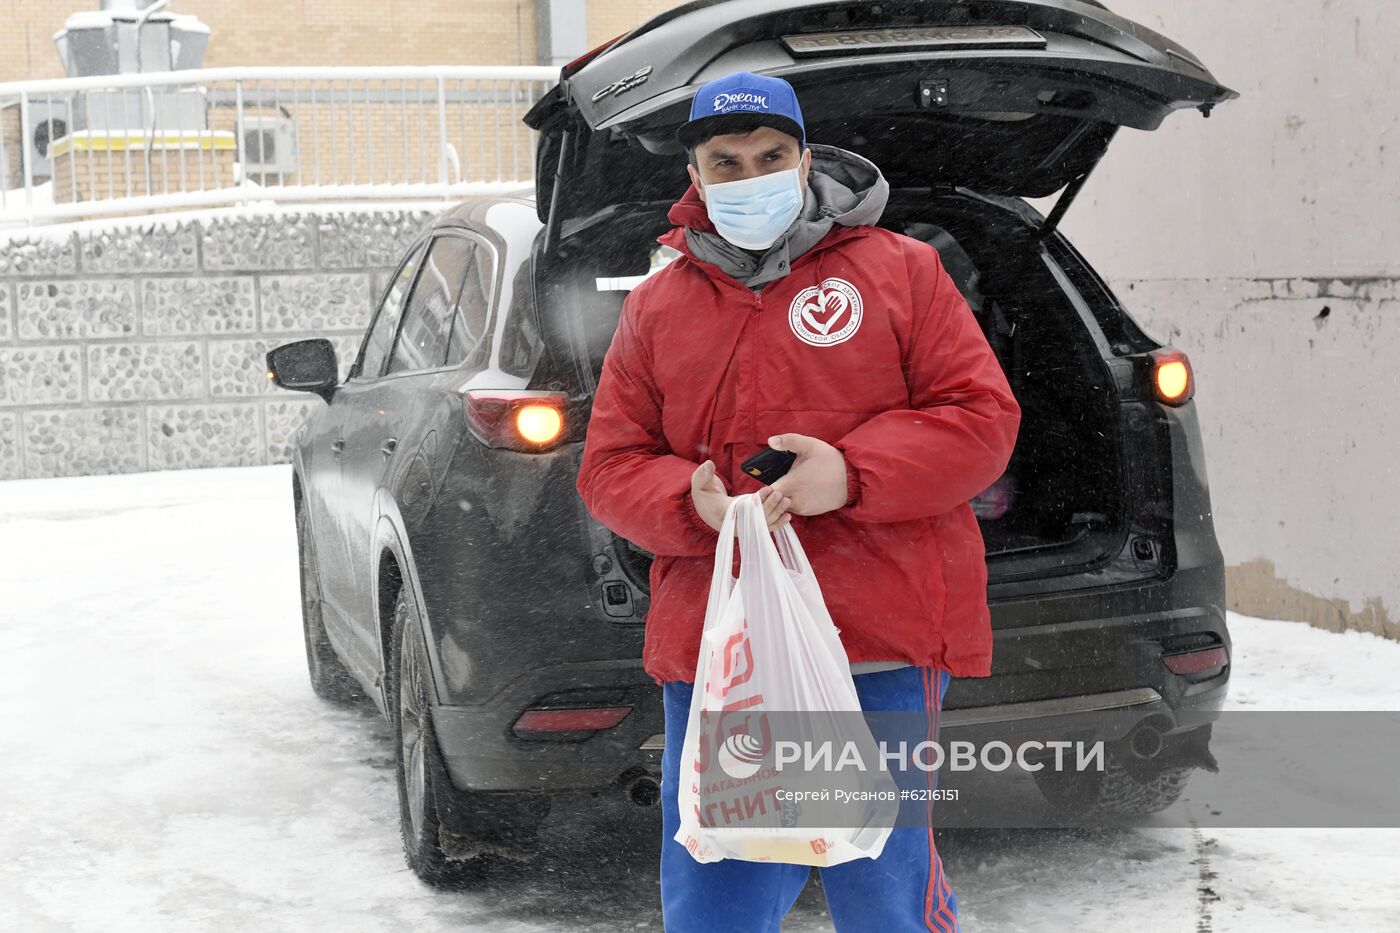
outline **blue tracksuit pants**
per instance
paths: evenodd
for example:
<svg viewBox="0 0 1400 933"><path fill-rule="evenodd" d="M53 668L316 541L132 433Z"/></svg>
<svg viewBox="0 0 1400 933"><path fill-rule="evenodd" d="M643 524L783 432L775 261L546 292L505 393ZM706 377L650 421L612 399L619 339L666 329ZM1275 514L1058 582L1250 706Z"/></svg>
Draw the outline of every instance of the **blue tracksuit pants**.
<svg viewBox="0 0 1400 933"><path fill-rule="evenodd" d="M667 933L776 933L809 879L810 866L727 860L701 865L674 837L680 824L677 801L679 761L694 687L687 682L670 682L663 685L666 735L662 783L663 833L660 872L664 922ZM937 852L932 827L894 828L879 859L860 858L837 866L819 869L835 929L840 933L928 933L958 933L957 902ZM930 667L909 667L857 675L853 679L864 711L922 711L929 717L928 737L937 742L938 716L951 675Z"/></svg>

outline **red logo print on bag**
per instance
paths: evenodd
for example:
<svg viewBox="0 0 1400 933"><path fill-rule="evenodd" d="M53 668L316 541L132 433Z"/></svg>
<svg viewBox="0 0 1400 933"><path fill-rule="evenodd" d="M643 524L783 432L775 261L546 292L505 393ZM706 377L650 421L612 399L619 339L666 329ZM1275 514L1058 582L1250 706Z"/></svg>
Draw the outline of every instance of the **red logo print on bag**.
<svg viewBox="0 0 1400 933"><path fill-rule="evenodd" d="M748 681L753 675L753 658L751 644L747 634L747 621L745 621L743 630L729 640L724 649L724 660L723 679L726 686L726 692Z"/></svg>
<svg viewBox="0 0 1400 933"><path fill-rule="evenodd" d="M725 700L734 688L742 685L751 679L754 673L754 664L752 648L748 635L747 619L745 620L741 631L730 637L718 653L721 664L717 665L711 662L704 688L707 695L716 699Z"/></svg>
<svg viewBox="0 0 1400 933"><path fill-rule="evenodd" d="M711 755L719 752L727 738L739 731L762 736L761 747L766 748L772 739L765 716L759 724L750 723L746 717L741 725L733 725L732 715L762 705L763 695L752 690L737 689L753 680L755 665L751 642L748 635L748 624L745 618L739 632L729 638L711 661L704 689L708 697L719 702L719 710L709 709L701 714L702 722L707 728L702 729L697 739L697 757L693 765L697 773L710 767ZM726 720L732 725L726 731Z"/></svg>

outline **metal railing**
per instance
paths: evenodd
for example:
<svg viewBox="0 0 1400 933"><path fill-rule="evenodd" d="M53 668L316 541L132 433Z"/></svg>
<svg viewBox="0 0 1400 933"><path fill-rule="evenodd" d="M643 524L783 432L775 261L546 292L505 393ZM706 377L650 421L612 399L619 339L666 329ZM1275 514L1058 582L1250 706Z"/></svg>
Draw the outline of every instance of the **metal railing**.
<svg viewBox="0 0 1400 933"><path fill-rule="evenodd" d="M558 80L558 69L546 67L417 67L317 68L228 68L74 78L0 84L0 224L29 223L263 201L453 198L473 193L516 188L533 180L535 137L520 118Z"/></svg>

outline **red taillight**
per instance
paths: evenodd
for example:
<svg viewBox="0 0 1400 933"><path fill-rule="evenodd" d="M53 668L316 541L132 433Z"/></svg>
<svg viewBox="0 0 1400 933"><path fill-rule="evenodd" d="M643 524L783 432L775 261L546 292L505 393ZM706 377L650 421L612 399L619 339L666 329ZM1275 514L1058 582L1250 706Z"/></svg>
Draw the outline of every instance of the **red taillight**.
<svg viewBox="0 0 1400 933"><path fill-rule="evenodd" d="M1163 656L1162 660L1166 667L1175 674L1182 675L1198 673L1205 671L1222 668L1228 663L1228 654L1224 646L1215 646L1210 648Z"/></svg>
<svg viewBox="0 0 1400 933"><path fill-rule="evenodd" d="M528 709L518 718L512 730L519 735L594 731L614 728L630 714L632 706L612 707L556 709Z"/></svg>
<svg viewBox="0 0 1400 933"><path fill-rule="evenodd" d="M1159 401L1171 405L1181 405L1193 398L1195 387L1193 370L1185 353L1174 350L1153 351L1152 383L1154 394Z"/></svg>
<svg viewBox="0 0 1400 933"><path fill-rule="evenodd" d="M552 448L564 434L567 397L562 393L504 390L469 390L464 395L466 419L473 434L488 446L527 452L538 452Z"/></svg>

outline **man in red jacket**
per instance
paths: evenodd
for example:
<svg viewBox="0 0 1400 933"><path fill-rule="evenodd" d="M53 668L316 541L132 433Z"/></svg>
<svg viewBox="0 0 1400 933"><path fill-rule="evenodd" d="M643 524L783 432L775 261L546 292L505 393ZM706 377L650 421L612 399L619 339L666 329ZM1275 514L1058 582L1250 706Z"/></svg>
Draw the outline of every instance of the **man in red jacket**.
<svg viewBox="0 0 1400 933"><path fill-rule="evenodd" d="M984 544L970 502L1007 468L1019 427L1020 408L976 319L930 245L877 227L889 189L876 166L851 151L808 144L796 95L783 80L740 72L701 87L678 137L690 152L692 186L669 213L675 228L659 240L682 255L629 293L599 381L577 486L591 514L615 532L653 553L644 668L664 689L667 739L663 759L662 900L667 931L776 930L809 876L804 866L726 860L701 865L676 841L678 769L719 527L731 495L758 491L771 528L790 521L807 553L850 661L863 709L923 712L936 741L938 715L950 677L990 675L991 640ZM821 870L837 930L957 930L957 909L929 829L895 829L881 856ZM789 473L764 488L738 467L766 445L797 454Z"/></svg>

